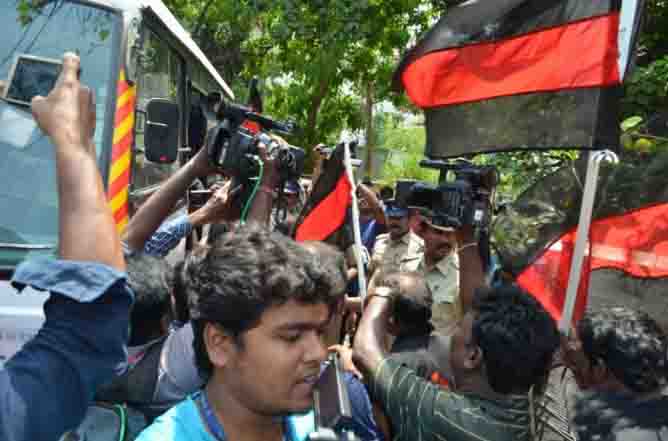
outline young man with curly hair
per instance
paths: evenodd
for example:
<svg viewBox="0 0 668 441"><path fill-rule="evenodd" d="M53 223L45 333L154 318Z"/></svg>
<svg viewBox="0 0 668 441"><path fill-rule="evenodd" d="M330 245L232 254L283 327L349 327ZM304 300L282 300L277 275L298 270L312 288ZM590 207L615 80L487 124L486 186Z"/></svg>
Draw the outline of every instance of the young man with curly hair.
<svg viewBox="0 0 668 441"><path fill-rule="evenodd" d="M666 356L667 335L657 323L645 313L624 307L613 307L587 313L580 321L564 348L564 362L571 369L580 388L585 392L576 398L574 424L580 440L638 440L643 439L668 440L668 398L665 394L668 381L668 363Z"/></svg>
<svg viewBox="0 0 668 441"><path fill-rule="evenodd" d="M184 271L184 281L191 302L191 317L194 333L195 361L206 383L203 389L166 413L140 435L139 441L220 440L236 440L301 441L311 428L304 414L313 407L313 390L328 352L323 338L335 307L341 297L343 284L341 271L332 267L331 259L322 258L285 236L250 227L245 227L220 237L213 245L191 256Z"/></svg>

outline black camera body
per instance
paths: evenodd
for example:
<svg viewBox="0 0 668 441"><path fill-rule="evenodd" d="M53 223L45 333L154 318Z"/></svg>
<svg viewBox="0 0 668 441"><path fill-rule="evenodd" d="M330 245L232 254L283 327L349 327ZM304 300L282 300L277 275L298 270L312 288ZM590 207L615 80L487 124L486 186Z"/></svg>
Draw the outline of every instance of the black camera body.
<svg viewBox="0 0 668 441"><path fill-rule="evenodd" d="M497 181L497 173L495 167L439 163L437 168L441 169L444 178L450 171L455 178L451 180L443 179L439 185L412 181L399 181L395 190L396 199L399 204L408 208L421 208L433 225L437 226L457 229L467 225L483 231L487 229L491 221L493 196Z"/></svg>
<svg viewBox="0 0 668 441"><path fill-rule="evenodd" d="M278 160L279 173L281 181L300 178L304 170L305 156L303 149L293 146L283 146L271 139L264 131L272 131L284 134L291 134L294 129L294 124L279 122L254 112L250 109L236 104L223 103L219 111L219 117L220 123L212 129L208 136L207 149L211 163L223 171L226 175L238 178L243 181L257 177L259 173L258 154L258 142L264 142L268 148L268 154ZM261 130L256 133L242 124L248 121L256 124Z"/></svg>

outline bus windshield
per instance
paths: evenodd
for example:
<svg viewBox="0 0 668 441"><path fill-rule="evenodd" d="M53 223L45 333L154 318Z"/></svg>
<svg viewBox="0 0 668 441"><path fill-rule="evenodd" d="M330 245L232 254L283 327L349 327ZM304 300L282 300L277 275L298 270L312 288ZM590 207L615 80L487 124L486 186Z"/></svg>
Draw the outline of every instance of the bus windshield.
<svg viewBox="0 0 668 441"><path fill-rule="evenodd" d="M2 34L0 41L0 88L9 90L9 84L19 57L37 57L49 60L62 60L63 52L70 51L78 53L81 59L81 79L96 95L97 125L95 139L98 162L107 142L102 136L113 115L107 115L108 98L115 90L117 74L114 70L114 48L120 17L108 10L64 0L29 2L18 0L5 0L0 3L0 27ZM29 106L2 98L0 107L0 267L11 268L30 254L40 253L53 254L57 246L58 212L56 177L53 146L34 123Z"/></svg>

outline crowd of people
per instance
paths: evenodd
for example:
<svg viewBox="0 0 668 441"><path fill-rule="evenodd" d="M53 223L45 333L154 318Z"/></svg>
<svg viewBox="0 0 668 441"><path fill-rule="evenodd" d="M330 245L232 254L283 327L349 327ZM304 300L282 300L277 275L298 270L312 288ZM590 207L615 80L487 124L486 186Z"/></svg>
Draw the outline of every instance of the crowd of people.
<svg viewBox="0 0 668 441"><path fill-rule="evenodd" d="M119 406L138 418L118 431L127 439L172 441L189 440L306 440L320 429L313 396L331 353L337 355L346 372L341 375L350 403L350 415L339 420L332 433L362 440L539 440L544 433L543 400L553 370L564 369L574 378L576 392L565 397L573 436L581 440L668 440L668 338L664 329L645 314L623 307L588 312L567 336L560 335L555 322L538 301L513 284L487 284L475 234L472 228L454 229L432 224L428 213L411 211L388 194L378 197L369 185L359 185L362 241L367 252L368 296L361 300L351 252L320 242L296 242L289 236L307 192L296 180L285 186L288 214L284 223L272 222L279 176L272 157L259 147L265 170L243 226L230 181L220 186L203 206L188 214L172 216L178 201L197 179L218 174L203 148L141 206L120 238L107 204L94 153L95 108L93 94L78 81L79 58L66 53L61 74L51 94L33 100L33 116L54 145L59 197L59 259L26 261L16 269L12 283L19 289L28 286L49 292L43 329L0 370L0 440L55 440L79 433L79 439L96 439L95 424L83 424L95 407ZM173 265L165 257L195 230L199 233L186 259Z"/></svg>

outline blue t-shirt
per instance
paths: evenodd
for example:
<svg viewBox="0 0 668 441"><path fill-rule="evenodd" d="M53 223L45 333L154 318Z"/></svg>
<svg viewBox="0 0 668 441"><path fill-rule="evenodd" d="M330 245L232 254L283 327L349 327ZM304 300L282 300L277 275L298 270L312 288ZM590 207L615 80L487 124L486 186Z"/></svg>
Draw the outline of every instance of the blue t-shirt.
<svg viewBox="0 0 668 441"><path fill-rule="evenodd" d="M200 391L193 395L155 420L155 422L140 434L136 441L217 441L206 428L206 424L199 410L197 401L201 400ZM344 372L344 381L348 390L353 418L337 427L337 430L349 430L354 432L361 441L382 441L383 437L374 420L371 403L367 392L363 384L352 375ZM304 441L315 429L314 413L312 411L303 415L293 415L288 417L286 421L286 431L289 441Z"/></svg>
<svg viewBox="0 0 668 441"><path fill-rule="evenodd" d="M196 401L200 399L200 391L171 409L160 417L139 435L136 441L221 441L212 436L207 429L205 421L202 417ZM314 431L315 427L314 414L311 412L304 415L293 415L286 418L287 434L286 441L305 441L310 433Z"/></svg>

